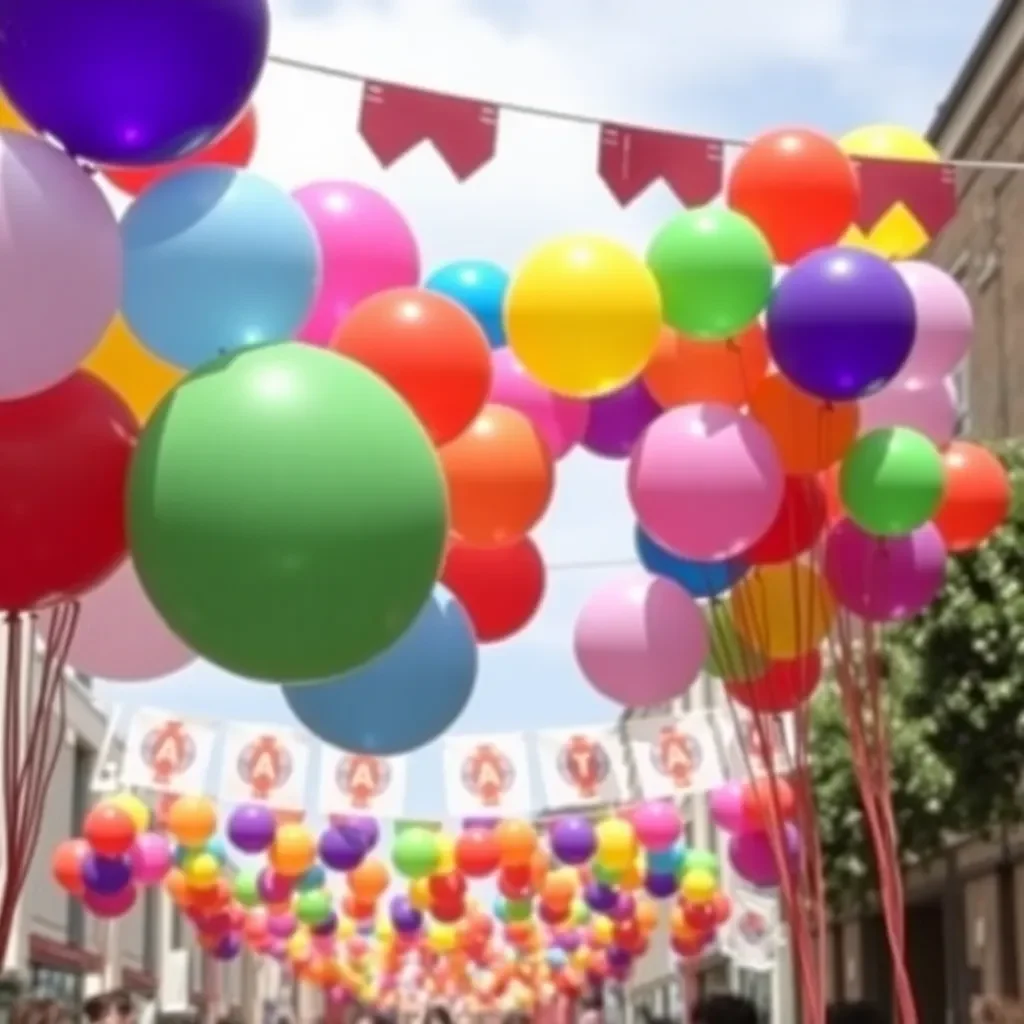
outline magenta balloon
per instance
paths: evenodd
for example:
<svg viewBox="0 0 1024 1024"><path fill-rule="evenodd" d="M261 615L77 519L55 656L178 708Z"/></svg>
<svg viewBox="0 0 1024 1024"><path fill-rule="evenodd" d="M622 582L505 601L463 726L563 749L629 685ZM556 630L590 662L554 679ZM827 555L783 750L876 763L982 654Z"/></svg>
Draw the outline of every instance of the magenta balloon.
<svg viewBox="0 0 1024 1024"><path fill-rule="evenodd" d="M86 909L94 916L105 919L114 919L125 915L132 909L136 901L137 891L134 885L130 884L112 894L99 894L87 889L83 896L83 903Z"/></svg>
<svg viewBox="0 0 1024 1024"><path fill-rule="evenodd" d="M386 198L372 189L351 182L328 181L308 184L292 193L313 224L322 255L322 280L313 308L299 336L302 340L324 346L351 308L369 296L387 289L417 285L420 275L420 257L417 243L411 228L396 207Z"/></svg>
<svg viewBox="0 0 1024 1024"><path fill-rule="evenodd" d="M70 375L97 344L119 308L122 285L122 248L119 228L112 210L94 181L66 154L33 135L0 131L0 323L0 401L24 397L52 387Z"/></svg>
<svg viewBox="0 0 1024 1024"><path fill-rule="evenodd" d="M164 878L172 864L172 851L168 839L159 833L145 832L137 836L129 855L135 880L144 885L156 884Z"/></svg>
<svg viewBox="0 0 1024 1024"><path fill-rule="evenodd" d="M84 674L111 681L149 681L180 670L195 659L194 653L165 624L143 591L130 557L110 578L83 598L77 627L69 649L68 663ZM49 623L49 612L40 615L40 627L44 635Z"/></svg>
<svg viewBox="0 0 1024 1024"><path fill-rule="evenodd" d="M869 535L848 519L843 519L832 527L826 539L824 569L832 594L850 611L867 621L880 622L905 619L917 614L935 598L945 579L946 549L938 529L929 522L905 536L885 538Z"/></svg>
<svg viewBox="0 0 1024 1024"><path fill-rule="evenodd" d="M730 863L738 875L752 885L762 888L772 888L779 885L781 876L773 851L772 843L767 833L758 831L734 833L729 839L728 852ZM799 833L795 826L787 822L783 828L783 848L791 865L795 866L800 852Z"/></svg>
<svg viewBox="0 0 1024 1024"><path fill-rule="evenodd" d="M708 654L708 639L705 619L692 597L672 581L638 572L615 580L595 592L584 606L575 624L575 656L587 680L603 695L627 707L640 707L666 702L682 695L696 680Z"/></svg>
<svg viewBox="0 0 1024 1024"><path fill-rule="evenodd" d="M894 427L908 427L928 437L939 447L945 447L956 435L958 420L956 387L948 379L913 390L905 385L892 384L860 402L860 436L878 429Z"/></svg>
<svg viewBox="0 0 1024 1024"><path fill-rule="evenodd" d="M782 500L784 476L772 439L758 423L732 408L712 402L671 408L655 421L637 443L629 462L628 489L633 508L644 531L664 548L684 558L708 562L734 557L750 547L771 527Z"/></svg>
<svg viewBox="0 0 1024 1024"><path fill-rule="evenodd" d="M726 782L710 792L709 799L709 812L714 823L722 830L731 833L741 831L745 828L743 806L743 788L740 782Z"/></svg>
<svg viewBox="0 0 1024 1024"><path fill-rule="evenodd" d="M917 324L913 346L906 362L892 384L920 388L937 383L953 371L966 355L973 337L974 323L970 301L959 283L947 272L930 263L912 261L894 264L912 293Z"/></svg>
<svg viewBox="0 0 1024 1024"><path fill-rule="evenodd" d="M553 394L527 375L510 349L502 348L492 352L493 374L489 402L516 410L529 419L544 441L555 459L561 459L582 440L588 426L589 408L586 402Z"/></svg>

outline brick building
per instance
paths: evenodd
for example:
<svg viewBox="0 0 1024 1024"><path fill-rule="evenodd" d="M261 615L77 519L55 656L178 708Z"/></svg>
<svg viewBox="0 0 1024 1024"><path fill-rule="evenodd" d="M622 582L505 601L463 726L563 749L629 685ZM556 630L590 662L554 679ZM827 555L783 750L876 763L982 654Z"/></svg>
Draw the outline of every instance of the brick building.
<svg viewBox="0 0 1024 1024"><path fill-rule="evenodd" d="M1024 2L1001 0L930 126L929 137L947 159L996 162L994 167L958 171L959 212L932 246L930 258L956 275L972 298L977 329L970 359L961 376L966 431L979 438L1024 435L1024 346L1015 342L1024 314L1024 173L1011 165L1024 162ZM907 880L907 955L923 1022L966 1021L971 994L984 992L1016 995L1024 991L1024 829L1015 829L988 841L966 840L952 845L943 860L911 873ZM892 990L880 918L864 913L833 925L829 984L834 995L885 999Z"/></svg>

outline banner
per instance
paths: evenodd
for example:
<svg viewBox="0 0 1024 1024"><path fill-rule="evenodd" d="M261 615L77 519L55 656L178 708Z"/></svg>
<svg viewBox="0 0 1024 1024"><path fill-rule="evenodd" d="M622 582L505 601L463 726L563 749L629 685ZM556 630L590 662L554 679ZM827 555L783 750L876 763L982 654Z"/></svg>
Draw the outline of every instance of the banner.
<svg viewBox="0 0 1024 1024"><path fill-rule="evenodd" d="M352 815L368 815L385 818L399 818L403 813L406 796L406 758L402 757L388 759L370 755L351 753L320 743L319 748L320 773L318 810L321 815L329 820Z"/></svg>
<svg viewBox="0 0 1024 1024"><path fill-rule="evenodd" d="M727 777L719 751L714 728L716 718L712 713L700 711L677 716L668 715L634 720L627 725L628 742L638 779L638 788L644 798L679 797L707 792L723 783Z"/></svg>
<svg viewBox="0 0 1024 1024"><path fill-rule="evenodd" d="M497 735L444 737L443 744L447 812L452 816L462 818L486 815L498 817L514 817L531 813L532 800L526 739L520 732Z"/></svg>
<svg viewBox="0 0 1024 1024"><path fill-rule="evenodd" d="M120 785L160 793L175 794L204 791L212 764L217 731L213 724L207 721L155 709L144 709L134 713L130 721L121 758Z"/></svg>
<svg viewBox="0 0 1024 1024"><path fill-rule="evenodd" d="M232 723L226 728L220 790L220 800L229 805L250 802L262 803L276 810L302 812L307 806L307 789L311 756L310 743L304 735L289 729L276 726Z"/></svg>
<svg viewBox="0 0 1024 1024"><path fill-rule="evenodd" d="M637 797L631 789L623 741L615 726L586 727L538 732L535 737L545 806L557 808L567 806L587 807L621 804Z"/></svg>

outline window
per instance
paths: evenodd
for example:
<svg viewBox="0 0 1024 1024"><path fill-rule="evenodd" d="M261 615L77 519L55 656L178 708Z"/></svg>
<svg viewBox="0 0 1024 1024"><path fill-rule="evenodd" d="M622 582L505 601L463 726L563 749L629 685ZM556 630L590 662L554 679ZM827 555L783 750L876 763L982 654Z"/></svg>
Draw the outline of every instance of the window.
<svg viewBox="0 0 1024 1024"><path fill-rule="evenodd" d="M767 1015L771 1012L772 992L772 978L771 973L737 968L737 985L740 993L755 1003L761 1013Z"/></svg>
<svg viewBox="0 0 1024 1024"><path fill-rule="evenodd" d="M89 808L90 793L89 789L96 758L95 752L83 743L77 742L74 748L70 831L70 835L79 835ZM83 902L69 895L67 915L67 940L70 945L80 947L85 946L85 915Z"/></svg>
<svg viewBox="0 0 1024 1024"><path fill-rule="evenodd" d="M72 1008L80 1008L82 1000L82 976L74 972L33 964L31 968L31 987L34 994L56 999Z"/></svg>

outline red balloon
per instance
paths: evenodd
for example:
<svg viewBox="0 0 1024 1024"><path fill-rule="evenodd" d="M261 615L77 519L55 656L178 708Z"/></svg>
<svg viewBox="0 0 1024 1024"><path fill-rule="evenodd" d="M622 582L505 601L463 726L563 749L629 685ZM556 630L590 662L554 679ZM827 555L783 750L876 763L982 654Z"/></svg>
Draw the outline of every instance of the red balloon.
<svg viewBox="0 0 1024 1024"><path fill-rule="evenodd" d="M744 820L748 828L752 830L765 831L770 827L773 813L777 813L782 820L792 819L796 812L796 799L793 789L784 778L760 778L743 783L741 790L741 807Z"/></svg>
<svg viewBox="0 0 1024 1024"><path fill-rule="evenodd" d="M137 889L132 883L113 894L99 894L89 890L84 893L83 902L87 910L96 917L107 919L117 918L126 915L133 907L136 901Z"/></svg>
<svg viewBox="0 0 1024 1024"><path fill-rule="evenodd" d="M461 873L470 878L481 878L492 874L498 867L500 860L500 847L496 838L491 830L478 828L464 830L456 839L454 853L455 864Z"/></svg>
<svg viewBox="0 0 1024 1024"><path fill-rule="evenodd" d="M822 533L826 519L826 497L823 485L816 476L791 476L786 478L782 501L772 525L743 557L750 565L783 564L810 548Z"/></svg>
<svg viewBox="0 0 1024 1024"><path fill-rule="evenodd" d="M463 900L467 889L467 884L465 878L457 872L430 876L428 880L428 888L432 901L439 903L449 903Z"/></svg>
<svg viewBox="0 0 1024 1024"><path fill-rule="evenodd" d="M190 167L210 165L224 165L237 168L247 167L251 162L255 151L257 138L257 122L255 110L249 106L237 121L220 137L194 154L182 160L150 167L136 168L103 167L103 175L122 191L135 197L153 183L177 171Z"/></svg>
<svg viewBox="0 0 1024 1024"><path fill-rule="evenodd" d="M860 200L860 187L854 164L835 142L818 133L803 129L782 129L759 136L741 153L733 168L727 188L727 202L731 208L749 217L762 231L770 245L777 262L790 265L812 251L838 242L857 217Z"/></svg>
<svg viewBox="0 0 1024 1024"><path fill-rule="evenodd" d="M124 498L127 474L138 429L130 410L112 390L88 373L79 371L53 388L23 399L0 403L0 475L7 498L0 505L0 609L26 610L77 597L93 588L115 569L126 554Z"/></svg>
<svg viewBox="0 0 1024 1024"><path fill-rule="evenodd" d="M130 815L116 806L101 803L92 809L85 818L83 829L83 837L93 852L102 857L114 858L128 853L137 838L137 829Z"/></svg>
<svg viewBox="0 0 1024 1024"><path fill-rule="evenodd" d="M460 897L455 899L437 901L431 904L430 913L433 918L442 923L453 923L459 921L464 915L466 911L465 899Z"/></svg>
<svg viewBox="0 0 1024 1024"><path fill-rule="evenodd" d="M64 890L73 895L81 897L85 891L82 876L82 867L84 859L90 852L88 843L79 837L62 841L54 850L51 861L51 867L53 878Z"/></svg>
<svg viewBox="0 0 1024 1024"><path fill-rule="evenodd" d="M482 642L493 642L507 638L520 631L533 618L539 607L545 590L545 567L537 546L529 537L523 537L509 545L490 548L476 548L453 536L448 548L441 581L458 598L471 620L478 640Z"/></svg>
<svg viewBox="0 0 1024 1024"><path fill-rule="evenodd" d="M818 475L818 479L822 486L824 492L826 507L826 526L830 527L846 516L839 493L839 474L842 464L836 463Z"/></svg>
<svg viewBox="0 0 1024 1024"><path fill-rule="evenodd" d="M934 518L934 522L950 551L967 551L979 546L1004 522L1009 512L1012 497L1010 483L1006 470L998 458L985 448L969 442L953 441L942 455L947 479L943 500Z"/></svg>
<svg viewBox="0 0 1024 1024"><path fill-rule="evenodd" d="M812 650L798 658L790 660L778 660L770 663L764 673L748 681L726 681L725 686L728 696L739 705L756 712L779 714L794 710L810 699L820 681L822 668L821 657L817 650Z"/></svg>

